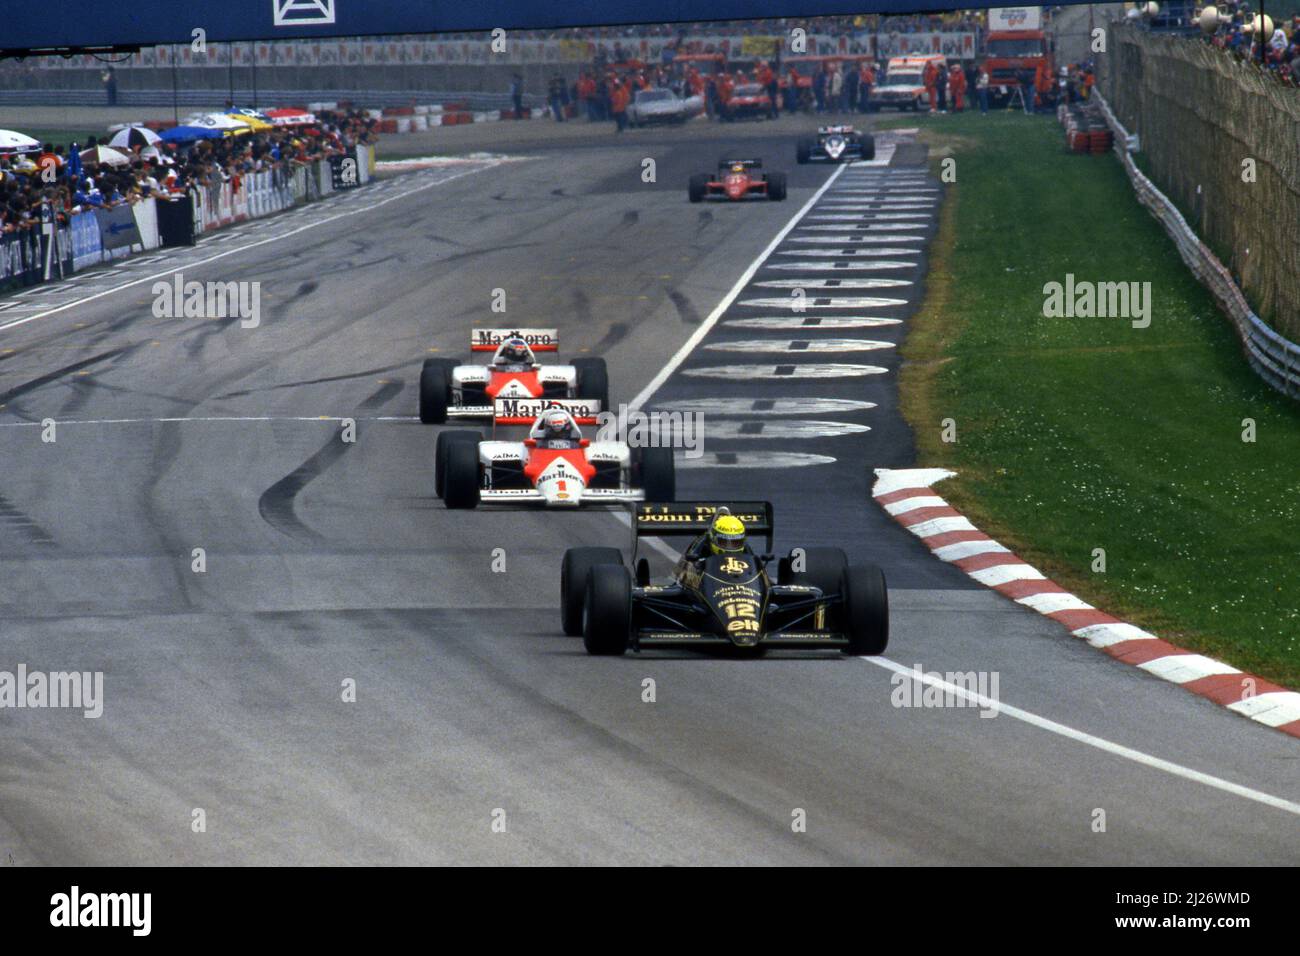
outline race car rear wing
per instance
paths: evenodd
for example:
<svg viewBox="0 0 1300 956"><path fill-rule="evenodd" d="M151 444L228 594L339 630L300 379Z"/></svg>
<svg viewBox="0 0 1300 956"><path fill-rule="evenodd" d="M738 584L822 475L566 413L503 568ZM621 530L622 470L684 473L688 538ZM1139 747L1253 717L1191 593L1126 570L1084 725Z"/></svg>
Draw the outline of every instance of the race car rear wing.
<svg viewBox="0 0 1300 956"><path fill-rule="evenodd" d="M720 509L725 508L744 523L748 534L761 536L765 539L767 552L772 550L774 529L773 508L770 502L718 501L694 501L696 502L645 503L637 505L632 511L633 549L640 537L696 536L707 531Z"/></svg>
<svg viewBox="0 0 1300 956"><path fill-rule="evenodd" d="M494 352L506 340L512 338L522 338L534 352L558 352L559 344L558 329L528 328L473 328L471 332L471 343L470 347L472 352Z"/></svg>
<svg viewBox="0 0 1300 956"><path fill-rule="evenodd" d="M515 398L498 398L494 400L493 411L494 425L532 425L543 412L550 408L561 408L569 412L578 425L597 425L602 402L595 399Z"/></svg>
<svg viewBox="0 0 1300 956"><path fill-rule="evenodd" d="M762 168L762 163L761 159L742 159L738 158L732 159L723 159L719 160L718 169L730 168L733 165L741 165L747 168Z"/></svg>

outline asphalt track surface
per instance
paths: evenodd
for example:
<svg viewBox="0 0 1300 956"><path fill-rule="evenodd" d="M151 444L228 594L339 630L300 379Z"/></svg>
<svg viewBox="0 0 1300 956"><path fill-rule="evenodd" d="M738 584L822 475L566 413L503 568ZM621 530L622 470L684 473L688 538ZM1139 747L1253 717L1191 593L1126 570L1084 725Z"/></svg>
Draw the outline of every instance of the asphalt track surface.
<svg viewBox="0 0 1300 956"><path fill-rule="evenodd" d="M772 270L796 249L855 247L792 242L806 225L884 223L885 197L856 220L801 220L740 289L737 283L835 171L793 164L794 120L778 126L591 135L497 145L520 160L427 170L275 221L252 224L173 259L117 266L78 280L82 292L0 310L0 669L104 671L104 716L61 710L0 710L0 860L21 864L479 863L1274 864L1300 860L1300 792L1296 742L1095 652L1037 614L978 587L932 558L868 499L870 468L911 464L912 441L896 410L894 348L791 345L847 338L897 344L922 291L933 204L905 244L902 270ZM464 356L468 326L489 323L492 289L506 288L508 322L559 326L568 353L606 356L617 402L636 399L689 339L708 330L647 404L726 400L703 466L682 468L682 495L770 495L777 501L778 548L836 543L884 567L892 585L893 633L887 660L932 671L996 671L1004 712L891 706L891 670L867 660L794 652L746 661L663 654L594 660L558 628L559 557L569 545L625 543L627 527L604 513L448 512L432 495L433 429L413 422L419 362L428 355ZM904 301L881 309L809 309L812 314L897 318L900 323L844 329L758 328L733 321L795 314L741 302L790 290L755 282L848 275L896 277L914 284L864 292ZM180 262L185 279L262 282L262 323L153 317L151 281ZM684 182L737 146L791 175L788 202L690 206ZM806 214L825 215L842 187L886 184L895 204L925 177L915 148L882 167L846 169ZM733 364L794 366L832 362L885 369L848 378L719 378L690 371ZM745 400L821 397L876 404L805 413L807 406L741 408ZM833 460L766 468L778 452ZM357 420L357 441L341 442L339 417ZM656 158L658 183L641 182L643 158ZM206 572L192 571L192 548L206 549ZM58 421L54 443L41 441L44 418ZM807 811L807 832L791 832L795 809ZM494 548L505 548L506 572L492 572ZM194 808L205 810L206 833L191 830ZM344 680L356 681L356 703L341 700Z"/></svg>

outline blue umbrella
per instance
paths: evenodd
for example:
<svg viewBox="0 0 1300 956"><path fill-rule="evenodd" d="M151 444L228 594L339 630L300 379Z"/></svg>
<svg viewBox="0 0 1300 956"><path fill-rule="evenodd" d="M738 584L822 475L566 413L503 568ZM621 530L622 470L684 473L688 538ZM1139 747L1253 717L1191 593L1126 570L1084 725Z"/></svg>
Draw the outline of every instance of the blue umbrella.
<svg viewBox="0 0 1300 956"><path fill-rule="evenodd" d="M219 139L224 137L222 131L206 127L194 126L178 126L165 130L161 135L161 140L165 142L188 142L200 139Z"/></svg>

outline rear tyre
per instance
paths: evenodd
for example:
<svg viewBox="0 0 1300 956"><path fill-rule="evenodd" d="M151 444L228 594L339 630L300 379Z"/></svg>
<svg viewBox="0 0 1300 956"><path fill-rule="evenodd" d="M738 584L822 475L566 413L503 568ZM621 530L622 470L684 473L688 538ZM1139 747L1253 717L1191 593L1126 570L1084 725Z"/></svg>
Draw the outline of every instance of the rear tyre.
<svg viewBox="0 0 1300 956"><path fill-rule="evenodd" d="M451 389L451 371L454 366L454 360L433 358L425 360L421 372L419 390L419 413L421 422L425 424L441 424L446 421Z"/></svg>
<svg viewBox="0 0 1300 956"><path fill-rule="evenodd" d="M787 183L785 173L775 172L767 175L768 187L767 191L770 199L776 201L782 201L786 199L787 191Z"/></svg>
<svg viewBox="0 0 1300 956"><path fill-rule="evenodd" d="M800 139L797 144L797 160L799 164L806 164L810 162L813 146L812 140L806 139Z"/></svg>
<svg viewBox="0 0 1300 956"><path fill-rule="evenodd" d="M571 363L576 368L576 398L596 400L600 402L602 412L609 409L609 390L608 375L605 358L574 358Z"/></svg>
<svg viewBox="0 0 1300 956"><path fill-rule="evenodd" d="M848 567L847 557L843 549L831 547L804 548L804 571L793 571L796 557L794 552L780 560L778 567L778 583L817 587L825 594L838 594L843 575Z"/></svg>
<svg viewBox="0 0 1300 956"><path fill-rule="evenodd" d="M875 145L874 136L870 134L864 134L861 138L861 155L864 160L874 160L875 156Z"/></svg>
<svg viewBox="0 0 1300 956"><path fill-rule="evenodd" d="M879 567L869 564L847 569L842 582L843 603L841 609L843 627L849 642L843 653L854 656L869 656L882 654L888 645L889 619L887 589L884 574Z"/></svg>
<svg viewBox="0 0 1300 956"><path fill-rule="evenodd" d="M675 464L671 447L638 447L632 449L632 461L633 469L632 482L633 486L643 488L646 502L675 502Z"/></svg>
<svg viewBox="0 0 1300 956"><path fill-rule="evenodd" d="M455 442L471 442L476 446L478 442L482 440L481 432L469 430L452 430L442 432L438 435L435 448L435 495L441 499L444 495L447 464L447 449Z"/></svg>
<svg viewBox="0 0 1300 956"><path fill-rule="evenodd" d="M580 636L583 632L583 610L588 572L595 566L608 564L622 565L622 555L618 549L607 547L582 547L565 550L561 571L561 614L564 633L569 636Z"/></svg>
<svg viewBox="0 0 1300 956"><path fill-rule="evenodd" d="M481 485L481 478L477 443L468 441L453 441L445 449L445 476L443 486L443 499L448 509L474 509L479 503L479 492Z"/></svg>
<svg viewBox="0 0 1300 956"><path fill-rule="evenodd" d="M695 203L701 202L704 198L707 190L707 185L709 178L707 174L698 174L692 176L689 181L688 188L688 195L690 202Z"/></svg>
<svg viewBox="0 0 1300 956"><path fill-rule="evenodd" d="M583 634L584 646L589 654L618 656L626 652L630 638L632 613L631 578L627 569L621 565L602 564L592 567L588 573L583 614Z"/></svg>

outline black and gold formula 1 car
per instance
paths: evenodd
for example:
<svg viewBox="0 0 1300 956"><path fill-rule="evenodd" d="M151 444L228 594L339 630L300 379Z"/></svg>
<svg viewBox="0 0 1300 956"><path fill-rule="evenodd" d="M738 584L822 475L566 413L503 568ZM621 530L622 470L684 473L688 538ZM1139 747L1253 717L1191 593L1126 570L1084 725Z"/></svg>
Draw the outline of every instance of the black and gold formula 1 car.
<svg viewBox="0 0 1300 956"><path fill-rule="evenodd" d="M561 574L562 625L566 635L583 637L588 654L621 656L627 649L677 648L739 652L755 655L774 648L828 648L853 656L883 654L888 642L888 600L884 574L876 565L849 566L845 553L839 548L796 548L783 558L746 549L736 554L695 553L693 545L678 561L666 583L651 584L648 561L635 558L640 537L700 536L723 509L744 522L748 536L765 539L767 553L772 551L773 513L769 502L682 502L636 504L632 510L634 571L625 566L620 549L609 547L571 548L565 552Z"/></svg>

